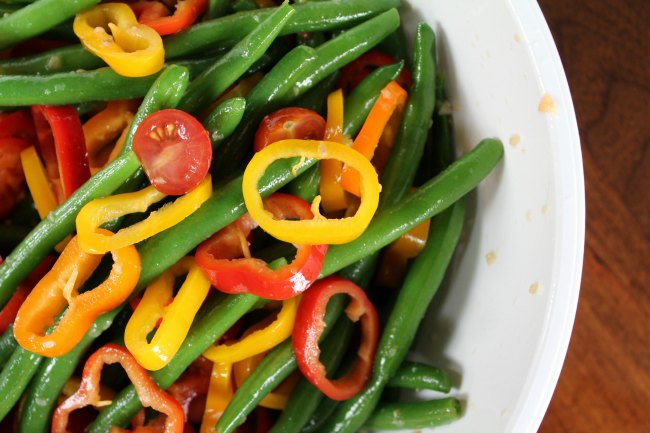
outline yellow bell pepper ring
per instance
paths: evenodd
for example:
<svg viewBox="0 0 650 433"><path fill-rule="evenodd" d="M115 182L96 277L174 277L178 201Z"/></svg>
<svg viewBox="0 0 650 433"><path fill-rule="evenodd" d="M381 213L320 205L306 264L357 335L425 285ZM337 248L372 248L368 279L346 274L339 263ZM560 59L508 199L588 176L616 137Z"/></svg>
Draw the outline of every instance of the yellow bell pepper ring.
<svg viewBox="0 0 650 433"><path fill-rule="evenodd" d="M213 345L203 352L203 356L216 363L226 363L230 364L238 362L269 350L291 336L299 302L300 296L283 301L282 307L275 320L269 325L263 329L257 330L246 336L243 339L232 344L225 343L217 346Z"/></svg>
<svg viewBox="0 0 650 433"><path fill-rule="evenodd" d="M126 3L102 3L91 9L76 16L73 23L73 30L85 48L102 59L118 74L129 77L138 77L150 75L157 72L164 66L164 49L161 37L156 31L145 25L139 24L135 15L131 8Z"/></svg>
<svg viewBox="0 0 650 433"><path fill-rule="evenodd" d="M150 284L145 291L143 296L126 326L124 334L125 345L141 366L148 370L159 370L169 363L180 347L186 336L195 316L210 290L210 283L191 257L186 256ZM174 298L173 292L175 280L185 274L188 274ZM158 319L162 319L160 325L149 341L148 336L155 327Z"/></svg>
<svg viewBox="0 0 650 433"><path fill-rule="evenodd" d="M129 245L135 244L169 228L178 223L198 209L212 194L211 178L208 174L201 183L191 191L153 212L144 220L125 228L121 229L114 234L99 231L98 228L104 223L127 214L146 211L150 205L163 199L166 195L159 192L155 187L150 186L140 191L110 196L93 200L86 204L80 211L76 219L77 236L82 249L88 252L100 254Z"/></svg>
<svg viewBox="0 0 650 433"><path fill-rule="evenodd" d="M254 155L247 166L242 181L242 189L245 204L249 213L262 229L277 239L294 244L340 244L350 242L362 234L372 219L377 208L381 188L375 168L362 154L340 143L329 141L290 139L272 143ZM270 164L277 160L292 157L300 157L322 159L335 159L358 171L360 175L361 202L357 211L353 216L339 219L329 219L322 216L318 211L321 196L317 196L312 204L315 219L294 221L274 219L270 212L265 210L258 189L258 183Z"/></svg>

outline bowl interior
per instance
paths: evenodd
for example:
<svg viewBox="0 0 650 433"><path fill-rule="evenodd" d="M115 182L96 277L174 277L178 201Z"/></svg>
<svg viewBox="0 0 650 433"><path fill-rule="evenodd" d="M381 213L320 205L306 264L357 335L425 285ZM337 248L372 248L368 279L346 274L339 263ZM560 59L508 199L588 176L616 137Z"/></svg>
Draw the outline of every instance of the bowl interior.
<svg viewBox="0 0 650 433"><path fill-rule="evenodd" d="M464 241L443 287L437 296L418 337L416 358L422 357L451 372L455 380L454 392L465 404L462 420L436 430L447 432L533 432L537 430L552 395L568 345L578 298L584 239L584 191L581 156L575 116L567 83L555 45L539 8L535 2L464 0L408 0L402 6L403 23L410 37L418 21L427 21L436 32L440 71L446 78L450 106L453 112L456 144L460 153L465 152L486 136L499 137L505 145L504 160L471 197L471 210Z"/></svg>

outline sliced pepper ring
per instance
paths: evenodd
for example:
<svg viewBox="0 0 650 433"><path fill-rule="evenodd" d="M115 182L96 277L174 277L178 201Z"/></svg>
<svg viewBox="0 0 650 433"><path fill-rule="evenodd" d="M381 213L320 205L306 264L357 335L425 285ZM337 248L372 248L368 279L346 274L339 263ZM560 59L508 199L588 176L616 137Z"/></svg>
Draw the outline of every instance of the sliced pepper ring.
<svg viewBox="0 0 650 433"><path fill-rule="evenodd" d="M60 404L55 411L52 420L52 433L67 433L68 420L71 412L89 405L99 402L100 379L101 371L106 364L120 363L131 381L142 404L167 415L165 422L165 433L182 433L184 429L185 418L181 405L171 396L157 386L145 369L141 367L129 352L124 348L115 344L106 344L91 355L85 363L80 387L77 392Z"/></svg>
<svg viewBox="0 0 650 433"><path fill-rule="evenodd" d="M334 400L347 400L363 390L369 380L379 337L379 322L377 313L375 308L361 288L352 282L337 276L331 276L316 282L303 296L300 303L292 336L292 344L299 369L308 380L330 398ZM338 294L347 294L350 298L350 302L344 313L354 322L360 321L362 332L360 346L357 352L357 359L351 369L344 377L333 380L326 377L326 369L319 359L320 354L319 341L325 327L324 315L330 298Z"/></svg>
<svg viewBox="0 0 650 433"><path fill-rule="evenodd" d="M292 262L273 270L261 259L249 257L247 237L257 226L256 222L246 214L202 243L196 251L196 261L215 287L220 291L231 294L247 293L273 300L284 300L297 296L309 287L319 275L328 246L324 244L316 245L296 244L296 255ZM274 193L263 201L276 218L307 220L313 215L307 202L290 194Z"/></svg>
<svg viewBox="0 0 650 433"><path fill-rule="evenodd" d="M73 23L73 30L85 48L102 59L118 74L129 77L138 77L150 75L159 71L164 66L164 50L161 37L156 31L145 25L139 24L134 13L129 6L123 3L104 3L96 6L91 9L76 16Z"/></svg>
<svg viewBox="0 0 650 433"><path fill-rule="evenodd" d="M159 370L169 363L180 347L186 336L195 316L210 290L210 284L194 261L193 257L186 256L150 284L145 291L142 298L126 326L124 337L125 345L141 365L148 370ZM175 279L187 273L186 278L175 296L173 295ZM163 320L153 336L149 339L148 335L155 327L159 319Z"/></svg>
<svg viewBox="0 0 650 433"><path fill-rule="evenodd" d="M380 186L375 168L362 154L342 144L330 141L289 139L272 143L254 155L247 166L243 176L242 187L244 201L249 213L262 229L279 240L296 244L340 244L350 242L363 233L373 217L378 205ZM355 216L338 219L328 219L318 213L319 195L311 206L315 215L314 219L297 221L278 220L265 208L258 190L258 183L268 167L276 160L297 157L324 159L337 159L360 173L361 202Z"/></svg>
<svg viewBox="0 0 650 433"><path fill-rule="evenodd" d="M270 324L262 329L256 330L236 342L230 344L226 343L209 347L202 355L216 363L226 363L230 364L238 362L269 350L286 339L291 336L294 324L300 297L295 297L290 299L283 301L282 307L274 321Z"/></svg>
<svg viewBox="0 0 650 433"><path fill-rule="evenodd" d="M212 194L211 179L208 174L205 179L194 189L174 201L153 212L144 220L125 228L120 229L117 233L104 232L98 228L103 224L117 218L133 213L146 211L151 205L163 199L166 195L159 192L153 185L132 193L120 194L92 200L81 209L76 219L77 235L79 244L84 251L100 254L137 243L171 227L178 223L198 209Z"/></svg>
<svg viewBox="0 0 650 433"><path fill-rule="evenodd" d="M43 356L54 357L66 354L80 341L98 316L115 308L125 301L134 289L140 274L140 259L137 250L132 245L111 252L114 263L110 273L106 280L93 289L78 294L78 290L98 266L102 256L85 252L80 248L75 236L67 245L51 269L32 290L18 311L14 326L14 334L19 344L26 349ZM55 319L65 309L57 324ZM54 325L54 329L48 334L47 329Z"/></svg>

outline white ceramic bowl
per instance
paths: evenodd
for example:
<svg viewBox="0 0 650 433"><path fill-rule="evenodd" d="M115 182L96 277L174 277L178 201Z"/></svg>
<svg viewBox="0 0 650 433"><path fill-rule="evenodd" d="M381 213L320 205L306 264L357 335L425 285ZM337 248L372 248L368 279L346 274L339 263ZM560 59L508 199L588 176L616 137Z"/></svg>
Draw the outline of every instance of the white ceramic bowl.
<svg viewBox="0 0 650 433"><path fill-rule="evenodd" d="M466 241L421 330L417 344L420 355L451 371L456 382L453 394L460 397L464 404L462 420L436 430L440 432L533 432L538 429L555 387L569 342L579 293L584 241L584 184L579 139L570 93L557 50L538 4L531 0L409 0L403 2L402 12L406 29L414 29L417 22L427 21L437 33L441 71L447 76L448 91L455 122L455 137L460 152L464 152L486 136L501 137L505 146L504 160L480 186L474 196L473 223L468 227Z"/></svg>

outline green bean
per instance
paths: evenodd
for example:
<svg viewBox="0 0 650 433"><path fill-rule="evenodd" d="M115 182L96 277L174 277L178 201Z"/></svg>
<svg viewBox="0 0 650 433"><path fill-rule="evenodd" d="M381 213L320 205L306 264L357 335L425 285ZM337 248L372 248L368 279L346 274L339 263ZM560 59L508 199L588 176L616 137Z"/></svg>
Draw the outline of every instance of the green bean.
<svg viewBox="0 0 650 433"><path fill-rule="evenodd" d="M4 366L5 362L10 358L17 345L17 343L13 335L13 324L11 324L0 337L0 370Z"/></svg>
<svg viewBox="0 0 650 433"><path fill-rule="evenodd" d="M10 357L5 364L0 375L0 395L2 395L2 399L0 399L0 421L6 416L16 403L34 375L41 361L41 356L28 351L19 346L17 346Z"/></svg>
<svg viewBox="0 0 650 433"><path fill-rule="evenodd" d="M246 99L239 97L231 98L219 104L203 121L203 125L208 132L214 149L218 148L221 143L235 131L237 127L242 121L246 105Z"/></svg>
<svg viewBox="0 0 650 433"><path fill-rule="evenodd" d="M408 361L404 361L386 384L387 387L398 388L406 388L420 390L432 390L446 393L450 391L451 387L451 381L448 375L442 369L418 362Z"/></svg>
<svg viewBox="0 0 650 433"><path fill-rule="evenodd" d="M394 430L417 429L431 428L452 422L460 417L461 410L460 403L456 398L450 397L446 398L406 403L405 402L391 403L380 403L375 410L366 421L363 427L366 429L379 430Z"/></svg>
<svg viewBox="0 0 650 433"><path fill-rule="evenodd" d="M435 104L436 62L435 35L432 29L425 23L420 23L417 28L415 37L414 48L413 83L408 102L405 107L402 121L389 159L382 175L382 186L392 191L400 191L394 198L383 194L380 198L381 203L392 204L411 187L416 174L415 170L405 175L403 167L417 166L422 156L427 138L429 127L421 127L424 125L429 126L433 115Z"/></svg>
<svg viewBox="0 0 650 433"><path fill-rule="evenodd" d="M39 0L1 18L0 19L0 50L8 47L16 43L30 38L44 32L49 29L71 18L77 13L94 6L99 0L71 0L63 2L56 0Z"/></svg>
<svg viewBox="0 0 650 433"><path fill-rule="evenodd" d="M276 8L266 8L257 10L239 13L197 24L180 34L169 37L165 42L165 50L167 58L177 58L194 54L199 54L218 45L223 46L233 45L253 29ZM320 2L311 2L293 6L296 12L282 30L280 36L299 32L324 31L347 28L364 21L382 12L399 6L399 0L356 0L352 2L342 2L335 0Z"/></svg>
<svg viewBox="0 0 650 433"><path fill-rule="evenodd" d="M296 12L286 3L277 9L231 49L228 53L219 59L191 82L186 93L180 103L178 108L191 113L200 113L212 101L233 83L264 53L274 40L291 15Z"/></svg>
<svg viewBox="0 0 650 433"><path fill-rule="evenodd" d="M359 24L316 48L319 61L304 80L297 85L296 96L300 96L313 86L376 45L388 34L399 26L400 18L396 9L390 9Z"/></svg>
<svg viewBox="0 0 650 433"><path fill-rule="evenodd" d="M353 136L357 134L371 109L377 99L382 88L386 86L389 82L396 79L403 67L403 61L397 64L380 67L374 70L355 87L345 99L344 106L344 135Z"/></svg>
<svg viewBox="0 0 650 433"><path fill-rule="evenodd" d="M130 149L130 143L133 133L142 119L151 112L176 105L187 84L189 77L187 69L179 66L170 66L158 78L143 101L133 121L125 144L125 148L119 157L98 172L86 183L73 193L71 197L49 214L47 218L41 221L7 258L0 268L0 306L4 306L18 285L54 247L58 243L74 230L76 216L82 206L95 198L109 195L134 174L141 165Z"/></svg>
<svg viewBox="0 0 650 433"><path fill-rule="evenodd" d="M21 74L28 75L38 73L49 74L59 72L76 71L82 69L89 70L99 68L106 65L102 60L77 45L54 49L28 57L11 58L0 61L0 74L5 75L17 75Z"/></svg>
<svg viewBox="0 0 650 433"><path fill-rule="evenodd" d="M365 389L354 397L340 404L334 414L325 424L322 430L330 432L355 432L362 427L377 405L384 387L403 361L414 339L418 326L441 282L448 264L451 259L462 230L465 210L465 198L457 201L446 211L432 221L427 242L423 250L415 260L403 284L378 344L372 375Z"/></svg>
<svg viewBox="0 0 650 433"><path fill-rule="evenodd" d="M145 96L153 84L172 66L186 68L191 76L195 76L206 68L214 60L208 59L185 62L181 64L169 66L157 73L144 77L125 77L118 74L108 67L104 67L90 71L66 72L48 75L38 76L10 75L0 76L0 106L25 106L39 104L58 105L92 101L103 101L134 98Z"/></svg>
<svg viewBox="0 0 650 433"><path fill-rule="evenodd" d="M321 399L319 404L305 425L299 431L302 433L312 433L320 431L320 428L323 424L336 409L340 401L333 400L325 397Z"/></svg>
<svg viewBox="0 0 650 433"><path fill-rule="evenodd" d="M296 83L304 77L306 71L316 58L315 50L309 47L298 46L285 55L253 88L246 97L247 104L244 118L235 134L226 141L213 162L211 170L215 177L223 178L239 168L245 156L252 148L251 143L257 127L264 115L268 114L278 107L284 105L293 97L292 92Z"/></svg>

